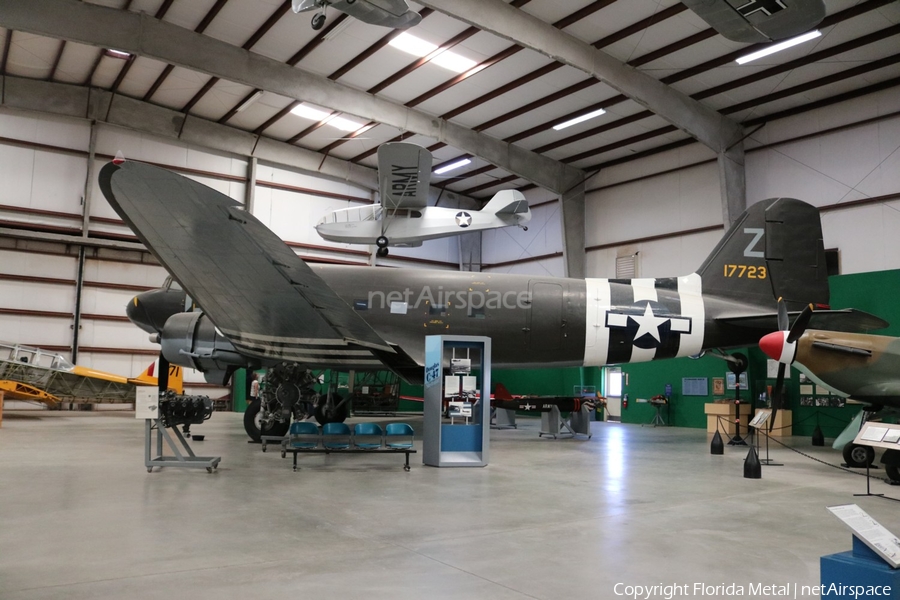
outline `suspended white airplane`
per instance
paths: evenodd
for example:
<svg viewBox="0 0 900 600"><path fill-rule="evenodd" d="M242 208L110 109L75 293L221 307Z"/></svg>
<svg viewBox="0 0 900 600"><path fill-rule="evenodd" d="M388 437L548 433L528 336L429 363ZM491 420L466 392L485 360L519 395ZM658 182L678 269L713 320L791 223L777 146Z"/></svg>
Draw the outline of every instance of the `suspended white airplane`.
<svg viewBox="0 0 900 600"><path fill-rule="evenodd" d="M527 201L522 193L516 190L500 190L480 211L427 205L432 165L432 157L429 151L417 145L405 143L385 143L378 148L378 167L381 204L336 210L323 217L315 227L319 235L329 241L358 244L375 244L378 248L377 255L383 257L388 255L388 246L403 247L420 246L423 241L475 231L511 226L524 227L532 216Z"/></svg>
<svg viewBox="0 0 900 600"><path fill-rule="evenodd" d="M416 25L421 21L421 16L410 8L405 0L292 0L292 8L294 13L317 11L312 18L311 25L314 30L318 30L322 28L325 22L325 11L328 6L332 6L336 9L365 23L396 29L407 29Z"/></svg>

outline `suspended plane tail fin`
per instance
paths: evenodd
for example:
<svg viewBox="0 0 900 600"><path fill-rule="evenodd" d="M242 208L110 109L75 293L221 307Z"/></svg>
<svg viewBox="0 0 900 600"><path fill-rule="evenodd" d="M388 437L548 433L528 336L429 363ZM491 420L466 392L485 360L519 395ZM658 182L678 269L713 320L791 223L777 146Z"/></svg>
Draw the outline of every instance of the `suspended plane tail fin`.
<svg viewBox="0 0 900 600"><path fill-rule="evenodd" d="M531 219L531 213L529 205L523 194L517 190L501 190L495 194L491 200L481 209L481 212L492 213L511 224L521 225L527 222Z"/></svg>

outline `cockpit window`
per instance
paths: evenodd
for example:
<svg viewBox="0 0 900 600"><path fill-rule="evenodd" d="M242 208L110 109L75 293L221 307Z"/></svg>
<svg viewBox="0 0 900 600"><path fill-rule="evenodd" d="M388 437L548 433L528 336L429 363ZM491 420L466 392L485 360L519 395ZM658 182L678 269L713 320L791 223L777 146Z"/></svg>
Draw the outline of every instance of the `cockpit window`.
<svg viewBox="0 0 900 600"><path fill-rule="evenodd" d="M178 282L174 280L171 276L166 278L162 287L167 290L182 290L182 288Z"/></svg>

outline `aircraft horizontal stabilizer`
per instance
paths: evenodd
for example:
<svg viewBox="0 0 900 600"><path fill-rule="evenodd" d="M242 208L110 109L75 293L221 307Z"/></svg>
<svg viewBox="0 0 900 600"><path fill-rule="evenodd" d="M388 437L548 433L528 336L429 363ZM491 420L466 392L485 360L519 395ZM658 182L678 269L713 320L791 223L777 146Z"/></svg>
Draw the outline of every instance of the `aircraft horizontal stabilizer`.
<svg viewBox="0 0 900 600"><path fill-rule="evenodd" d="M888 322L872 314L854 309L845 309L841 310L816 310L811 316L808 328L845 332L855 332L876 330L885 328L889 326ZM769 314L739 315L725 315L715 318L716 323L748 328L771 330L777 330L778 314L773 312ZM796 311L789 313L791 320L800 314Z"/></svg>
<svg viewBox="0 0 900 600"><path fill-rule="evenodd" d="M210 188L164 169L130 161L117 165L109 162L101 171L99 179L101 189L112 207L225 336L245 355L269 359L292 359L302 363L305 357L324 353L332 356L334 364L359 365L378 365L367 347L392 352L391 347L308 267L284 242L234 200Z"/></svg>

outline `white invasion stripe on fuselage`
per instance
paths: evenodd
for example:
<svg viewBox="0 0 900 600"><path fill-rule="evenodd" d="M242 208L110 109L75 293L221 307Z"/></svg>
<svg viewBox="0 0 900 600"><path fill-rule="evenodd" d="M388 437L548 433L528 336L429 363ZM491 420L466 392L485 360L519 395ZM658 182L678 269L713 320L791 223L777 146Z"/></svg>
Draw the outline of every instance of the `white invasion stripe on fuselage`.
<svg viewBox="0 0 900 600"><path fill-rule="evenodd" d="M631 279L631 281L634 297L633 299L635 303L642 300L648 300L654 302L658 302L658 296L656 288L656 280L652 278ZM647 362L653 360L657 351L655 347L643 349L633 345L630 362Z"/></svg>
<svg viewBox="0 0 900 600"><path fill-rule="evenodd" d="M705 324L705 310L702 295L702 280L699 274L695 273L690 275L678 278L678 291L681 303L681 315L691 319L691 330L689 334L681 333L677 357L692 356L697 355L702 349Z"/></svg>
<svg viewBox="0 0 900 600"><path fill-rule="evenodd" d="M609 344L609 331L605 323L606 315L611 303L611 287L608 279L586 278L585 341L584 366L601 366L607 364Z"/></svg>

